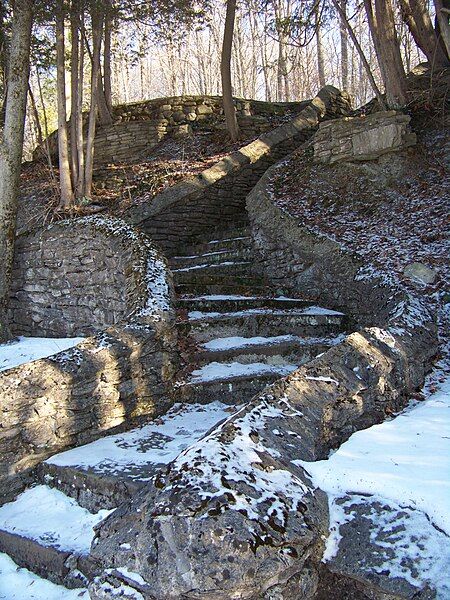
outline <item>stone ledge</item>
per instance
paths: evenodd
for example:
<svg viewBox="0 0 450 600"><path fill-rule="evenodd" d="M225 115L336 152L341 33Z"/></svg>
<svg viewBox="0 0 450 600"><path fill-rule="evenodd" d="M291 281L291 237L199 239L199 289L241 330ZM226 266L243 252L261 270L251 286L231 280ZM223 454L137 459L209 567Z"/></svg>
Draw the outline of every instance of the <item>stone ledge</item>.
<svg viewBox="0 0 450 600"><path fill-rule="evenodd" d="M314 138L314 157L317 162L330 163L341 161L358 161L373 160L384 154L406 148L416 143L416 135L409 130L410 116L405 114L394 111L384 111L361 117L347 117L319 124L319 128Z"/></svg>

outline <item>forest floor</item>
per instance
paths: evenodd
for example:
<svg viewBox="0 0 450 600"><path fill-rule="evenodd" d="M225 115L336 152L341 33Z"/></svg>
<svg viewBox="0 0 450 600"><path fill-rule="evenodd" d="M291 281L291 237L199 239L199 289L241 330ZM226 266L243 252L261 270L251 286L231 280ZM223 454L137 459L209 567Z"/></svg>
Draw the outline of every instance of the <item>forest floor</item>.
<svg viewBox="0 0 450 600"><path fill-rule="evenodd" d="M218 131L197 131L190 136L177 138L167 137L138 161L113 164L94 170L93 198L91 203L77 206L69 213L58 210L58 173L56 168L51 171L47 163L43 160L25 163L22 170L18 222L18 233L41 225L65 218L80 216L97 212L106 212L120 217L123 212L132 205L148 202L158 193L182 180L193 176L210 167L230 153L250 142L253 138L244 138L233 144L225 134Z"/></svg>
<svg viewBox="0 0 450 600"><path fill-rule="evenodd" d="M416 262L423 263L437 274L433 284L423 286L423 294L434 304L438 303L442 307L450 302L449 285L450 281L449 246L449 192L450 186L448 129L438 122L432 124L412 120L418 139L417 145L400 153L390 153L374 161L328 165L314 162L311 144L299 150L282 163L271 190L277 205L284 211L295 217L305 227L314 233L324 235L338 242L342 248L358 256L366 265L362 277L377 276L387 283L395 281L408 288L419 285L403 273L406 266Z"/></svg>

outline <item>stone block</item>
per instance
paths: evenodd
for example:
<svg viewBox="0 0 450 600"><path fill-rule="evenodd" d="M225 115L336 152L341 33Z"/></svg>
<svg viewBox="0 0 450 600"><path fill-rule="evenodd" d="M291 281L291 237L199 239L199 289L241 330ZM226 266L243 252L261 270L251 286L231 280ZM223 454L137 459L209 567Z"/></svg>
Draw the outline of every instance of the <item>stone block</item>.
<svg viewBox="0 0 450 600"><path fill-rule="evenodd" d="M400 151L416 143L416 136L409 129L410 116L394 111L383 111L364 117L346 117L321 123L314 139L314 154L316 162L333 163L340 161L360 161L373 160L389 152Z"/></svg>

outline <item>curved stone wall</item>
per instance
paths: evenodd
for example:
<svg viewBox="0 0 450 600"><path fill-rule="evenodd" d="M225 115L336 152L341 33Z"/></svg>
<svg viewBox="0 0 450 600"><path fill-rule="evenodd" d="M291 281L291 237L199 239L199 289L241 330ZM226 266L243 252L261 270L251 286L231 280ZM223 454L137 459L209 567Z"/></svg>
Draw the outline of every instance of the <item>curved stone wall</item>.
<svg viewBox="0 0 450 600"><path fill-rule="evenodd" d="M133 424L165 413L172 404L171 383L178 365L176 331L174 327L173 284L165 260L146 236L134 230L122 221L109 218L88 217L59 223L19 238L15 262L15 280L11 306L12 324L16 333L46 336L67 336L98 332L76 346L47 358L24 364L0 373L0 503L12 498L29 482L34 468L43 460L59 451L94 440L108 432L129 428Z"/></svg>
<svg viewBox="0 0 450 600"><path fill-rule="evenodd" d="M20 335L62 337L91 334L97 330L129 320L133 315L144 314L150 291L159 301L153 307L156 312L169 311L168 304L171 293L169 280L165 281L167 267L164 260L146 237L119 220L95 216L78 219L63 221L21 236L17 239L13 275L13 284L10 302L10 320L13 333Z"/></svg>
<svg viewBox="0 0 450 600"><path fill-rule="evenodd" d="M326 86L319 93L317 97L305 104L297 116L288 122L262 135L258 139L234 152L197 176L178 183L157 195L149 203L133 207L127 211L124 218L132 224L141 228L167 252L171 253L178 247L190 242L197 236L219 225L235 220L245 212L245 200L246 196L268 167L291 152L312 135L322 120L348 114L350 107L348 96L331 86Z"/></svg>
<svg viewBox="0 0 450 600"><path fill-rule="evenodd" d="M185 135L202 126L220 131L224 130L223 99L218 96L181 96L177 97L160 98L113 107L113 124L97 127L95 143L95 166L99 167L114 162L128 162L141 159L143 154L149 151L167 135ZM273 128L273 118L298 113L308 102L273 103L251 100L235 99L235 103L239 124L245 137L253 137ZM57 131L49 136L48 142L51 154L54 160L57 156ZM39 147L34 154L35 159L43 152ZM87 115L85 115L85 126L87 126Z"/></svg>

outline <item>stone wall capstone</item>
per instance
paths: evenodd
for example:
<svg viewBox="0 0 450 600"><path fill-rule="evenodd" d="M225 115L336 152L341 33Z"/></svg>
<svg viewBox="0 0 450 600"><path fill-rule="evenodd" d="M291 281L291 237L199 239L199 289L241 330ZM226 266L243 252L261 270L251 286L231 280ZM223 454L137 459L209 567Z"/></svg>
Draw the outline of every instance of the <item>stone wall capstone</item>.
<svg viewBox="0 0 450 600"><path fill-rule="evenodd" d="M225 223L232 221L245 212L245 197L269 166L285 156L310 137L317 127L320 121L348 114L351 108L348 95L331 86L325 86L318 94L316 98L306 104L296 117L284 124L260 136L256 140L234 152L197 176L180 182L158 194L148 203L132 207L124 215L125 220L142 229L169 254L205 232Z"/></svg>

